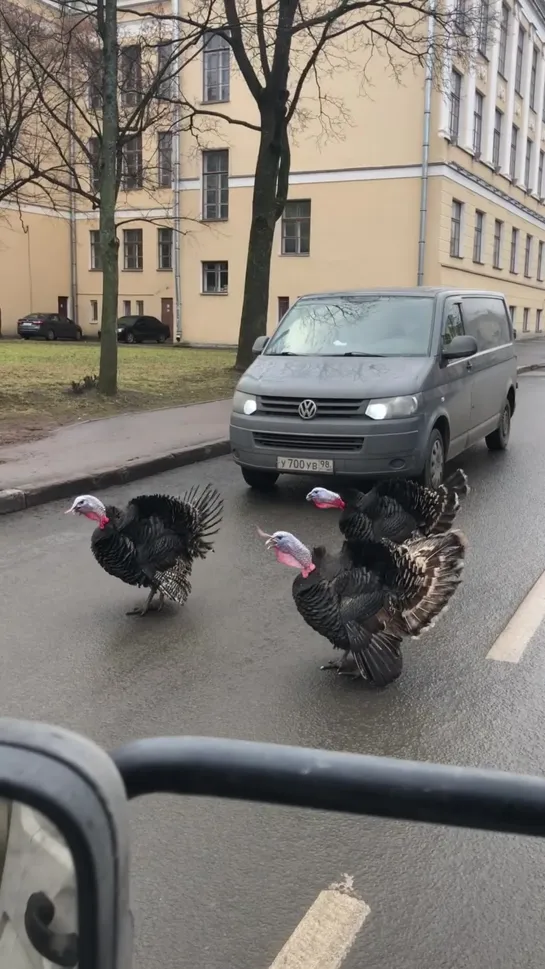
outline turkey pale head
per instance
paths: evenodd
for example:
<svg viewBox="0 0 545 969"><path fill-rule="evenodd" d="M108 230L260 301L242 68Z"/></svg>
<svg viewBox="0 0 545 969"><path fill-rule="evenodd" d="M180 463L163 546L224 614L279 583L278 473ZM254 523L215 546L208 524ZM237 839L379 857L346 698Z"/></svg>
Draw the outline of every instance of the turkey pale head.
<svg viewBox="0 0 545 969"><path fill-rule="evenodd" d="M97 498L91 495L81 495L74 499L72 506L64 513L69 514L69 513L82 515L94 521L98 522L99 528L103 529L109 521L104 504Z"/></svg>
<svg viewBox="0 0 545 969"><path fill-rule="evenodd" d="M345 509L345 503L339 494L322 487L315 487L306 495L306 500L312 502L318 509L338 508Z"/></svg>
<svg viewBox="0 0 545 969"><path fill-rule="evenodd" d="M258 528L258 534L266 540L266 547L273 550L279 563L299 569L305 579L315 568L310 550L293 534L285 531L277 531L270 535Z"/></svg>

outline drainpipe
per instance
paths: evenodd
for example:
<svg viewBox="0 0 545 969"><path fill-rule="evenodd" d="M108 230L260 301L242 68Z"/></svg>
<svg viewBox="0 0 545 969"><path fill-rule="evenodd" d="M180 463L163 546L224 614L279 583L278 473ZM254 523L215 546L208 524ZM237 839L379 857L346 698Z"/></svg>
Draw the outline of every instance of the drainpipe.
<svg viewBox="0 0 545 969"><path fill-rule="evenodd" d="M432 12L428 17L427 50L425 62L424 107L421 177L420 216L418 251L418 262L417 285L422 287L424 278L428 197L429 160L431 109L433 78L433 62L434 58L433 43L435 28L435 20L433 14L435 7L434 1L431 7Z"/></svg>
<svg viewBox="0 0 545 969"><path fill-rule="evenodd" d="M180 103L181 87L179 66L179 58L177 57L174 63L176 71L174 82L174 95L175 99L174 116L173 165L173 230L174 290L175 343L180 343L182 339L182 307L181 284L181 233L180 198L181 158L180 145L181 107ZM173 40L177 46L180 39L179 8L179 0L173 0L172 7L174 19L173 34Z"/></svg>
<svg viewBox="0 0 545 969"><path fill-rule="evenodd" d="M77 277L77 261L76 206L75 183L75 146L73 134L74 128L74 106L70 100L69 109L69 148L70 182L72 189L69 194L70 247L70 293L71 307L70 315L77 324L77 300L78 296ZM72 63L71 58L69 54L68 74L69 89L72 90Z"/></svg>

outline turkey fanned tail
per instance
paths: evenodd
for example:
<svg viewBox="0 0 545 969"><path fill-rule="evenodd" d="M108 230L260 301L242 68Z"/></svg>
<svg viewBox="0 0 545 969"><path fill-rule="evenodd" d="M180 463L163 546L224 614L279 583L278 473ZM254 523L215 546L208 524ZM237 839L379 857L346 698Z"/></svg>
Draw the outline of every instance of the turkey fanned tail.
<svg viewBox="0 0 545 969"><path fill-rule="evenodd" d="M467 475L459 468L437 489L426 488L413 481L405 479L395 479L376 486L375 492L382 500L383 510L392 515L395 511L395 503L399 504L405 513L413 517L420 525L420 530L424 535L445 533L450 529L460 507L461 501L470 491Z"/></svg>
<svg viewBox="0 0 545 969"><path fill-rule="evenodd" d="M130 501L128 507L130 520L130 511L139 519L158 519L164 528L177 536L183 543L185 556L189 559L204 558L213 547L212 538L219 530L223 512L223 500L217 489L211 483L204 486L195 486L190 489L180 498L162 495L139 496Z"/></svg>
<svg viewBox="0 0 545 969"><path fill-rule="evenodd" d="M465 537L459 531L452 531L445 534L414 540L399 546L389 543L390 551L399 571L399 592L395 597L393 612L394 629L397 625L401 632L415 637L425 630L431 628L441 613L446 609L453 594L461 583L467 544Z"/></svg>

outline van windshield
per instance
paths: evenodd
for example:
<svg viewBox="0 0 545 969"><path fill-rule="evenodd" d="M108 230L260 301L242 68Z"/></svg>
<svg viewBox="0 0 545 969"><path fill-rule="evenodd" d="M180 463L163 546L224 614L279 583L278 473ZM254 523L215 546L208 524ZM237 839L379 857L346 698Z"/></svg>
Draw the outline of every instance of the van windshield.
<svg viewBox="0 0 545 969"><path fill-rule="evenodd" d="M340 295L332 297L303 300L295 304L287 313L264 351L266 355L371 356L427 356L429 352L434 301L431 297Z"/></svg>

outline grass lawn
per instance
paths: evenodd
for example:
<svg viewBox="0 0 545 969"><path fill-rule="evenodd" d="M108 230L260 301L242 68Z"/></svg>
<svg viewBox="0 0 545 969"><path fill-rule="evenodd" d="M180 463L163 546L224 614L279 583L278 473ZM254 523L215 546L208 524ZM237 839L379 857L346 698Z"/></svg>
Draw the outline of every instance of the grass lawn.
<svg viewBox="0 0 545 969"><path fill-rule="evenodd" d="M0 445L19 442L42 436L58 425L136 410L158 408L231 397L238 377L232 369L235 357L234 351L188 349L146 346L119 346L118 395L114 400L103 397L93 390L77 396L71 389L71 381L81 381L85 375L98 374L100 344L32 341L0 341Z"/></svg>

